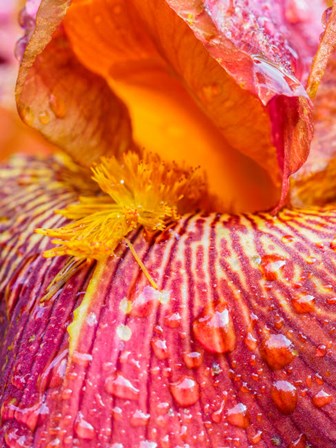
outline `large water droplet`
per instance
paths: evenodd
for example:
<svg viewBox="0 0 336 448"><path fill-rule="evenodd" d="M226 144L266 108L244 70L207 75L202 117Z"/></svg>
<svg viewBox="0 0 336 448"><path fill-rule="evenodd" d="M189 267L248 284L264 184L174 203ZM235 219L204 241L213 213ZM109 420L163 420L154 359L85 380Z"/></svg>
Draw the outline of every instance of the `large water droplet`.
<svg viewBox="0 0 336 448"><path fill-rule="evenodd" d="M141 293L137 295L132 304L131 315L138 317L146 317L150 315L156 307L160 304L164 305L168 303L170 299L170 292L165 290L159 291L150 286L146 286Z"/></svg>
<svg viewBox="0 0 336 448"><path fill-rule="evenodd" d="M169 357L168 348L167 350L166 340L158 338L153 338L151 341L151 346L153 350L153 351L157 358L163 360L163 359L167 359Z"/></svg>
<svg viewBox="0 0 336 448"><path fill-rule="evenodd" d="M41 124L45 125L49 124L50 120L50 115L48 111L43 111L39 113L38 118Z"/></svg>
<svg viewBox="0 0 336 448"><path fill-rule="evenodd" d="M269 254L271 255L264 255L261 260L261 267L264 277L269 281L273 281L277 279L282 268L286 265L286 261L284 258L274 254Z"/></svg>
<svg viewBox="0 0 336 448"><path fill-rule="evenodd" d="M183 407L187 407L193 405L198 401L199 397L199 386L197 382L192 377L184 376L174 383L170 384L170 389L171 393L177 404Z"/></svg>
<svg viewBox="0 0 336 448"><path fill-rule="evenodd" d="M137 400L139 396L139 390L127 379L119 373L114 376L108 377L105 382L105 388L107 392L111 394L120 398L133 400Z"/></svg>
<svg viewBox="0 0 336 448"><path fill-rule="evenodd" d="M294 441L290 443L288 448L307 448L311 445L307 443L307 439L305 435L304 434L300 434L300 436Z"/></svg>
<svg viewBox="0 0 336 448"><path fill-rule="evenodd" d="M82 439L91 440L95 437L95 430L93 426L89 422L84 419L83 415L79 411L78 417L75 424L75 431L78 437Z"/></svg>
<svg viewBox="0 0 336 448"><path fill-rule="evenodd" d="M176 312L165 316L164 319L164 324L169 327L172 328L177 328L179 327L181 323L181 318L182 320L180 313Z"/></svg>
<svg viewBox="0 0 336 448"><path fill-rule="evenodd" d="M316 394L312 397L312 401L315 406L319 408L320 408L325 406L333 401L333 396L326 392L322 389Z"/></svg>
<svg viewBox="0 0 336 448"><path fill-rule="evenodd" d="M296 387L287 381L277 381L272 384L271 395L272 399L277 408L284 414L291 414L295 409L297 404L297 400L298 396Z"/></svg>
<svg viewBox="0 0 336 448"><path fill-rule="evenodd" d="M300 295L292 298L292 305L295 311L300 314L309 313L315 310L315 300L314 296L310 295Z"/></svg>
<svg viewBox="0 0 336 448"><path fill-rule="evenodd" d="M146 426L148 423L150 418L150 414L144 413L144 412L140 410L136 410L133 414L130 421L131 425L135 427L139 427Z"/></svg>
<svg viewBox="0 0 336 448"><path fill-rule="evenodd" d="M251 332L248 332L244 340L244 341L246 345L251 351L255 351L257 347L257 340L253 335Z"/></svg>
<svg viewBox="0 0 336 448"><path fill-rule="evenodd" d="M203 355L201 352L197 351L193 351L193 352L184 353L183 358L185 363L187 367L191 369L193 368L197 368L201 366L203 361Z"/></svg>
<svg viewBox="0 0 336 448"><path fill-rule="evenodd" d="M128 341L131 339L132 335L132 331L130 327L126 325L122 324L120 324L116 329L116 333L119 338L123 341Z"/></svg>
<svg viewBox="0 0 336 448"><path fill-rule="evenodd" d="M234 350L236 341L234 327L230 313L225 304L220 304L214 309L209 307L193 323L193 331L197 341L203 345L203 347L209 351L216 353L224 353Z"/></svg>
<svg viewBox="0 0 336 448"><path fill-rule="evenodd" d="M296 355L292 342L288 338L282 334L270 334L264 343L262 349L262 354L267 363L273 370L277 370L282 368L292 362Z"/></svg>
<svg viewBox="0 0 336 448"><path fill-rule="evenodd" d="M239 403L232 408L228 410L228 413L227 418L229 423L234 426L241 428L246 428L248 427L250 423L247 408L243 403Z"/></svg>
<svg viewBox="0 0 336 448"><path fill-rule="evenodd" d="M263 432L260 430L258 430L254 435L250 437L250 442L253 444L251 445L255 445L259 444L262 439Z"/></svg>
<svg viewBox="0 0 336 448"><path fill-rule="evenodd" d="M49 104L51 109L57 118L64 118L67 112L65 103L63 99L52 94L49 99Z"/></svg>

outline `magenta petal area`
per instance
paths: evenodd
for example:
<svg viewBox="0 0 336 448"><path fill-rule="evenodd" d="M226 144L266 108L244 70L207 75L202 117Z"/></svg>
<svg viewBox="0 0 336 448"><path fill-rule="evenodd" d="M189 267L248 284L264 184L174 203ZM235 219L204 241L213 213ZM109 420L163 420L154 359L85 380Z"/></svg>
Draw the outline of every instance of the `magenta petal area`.
<svg viewBox="0 0 336 448"><path fill-rule="evenodd" d="M275 217L268 214L250 215L204 215L186 216L172 229L147 241L141 230L131 236L135 250L159 286L160 292L150 286L131 253L124 244L105 264L86 263L47 301L41 302L47 287L66 262L64 258L44 259L41 254L50 245L49 240L33 233L35 227L59 225L62 218L52 212L76 200L83 185L57 159L39 160L16 158L0 168L1 242L0 264L1 298L0 446L14 448L78 447L83 448L218 448L231 447L332 448L336 446L335 354L336 310L335 283L336 256L335 252L336 210L328 207L296 211L287 209ZM91 290L91 299L79 332L67 332L69 325L79 314L74 312ZM96 283L98 268L102 274Z"/></svg>

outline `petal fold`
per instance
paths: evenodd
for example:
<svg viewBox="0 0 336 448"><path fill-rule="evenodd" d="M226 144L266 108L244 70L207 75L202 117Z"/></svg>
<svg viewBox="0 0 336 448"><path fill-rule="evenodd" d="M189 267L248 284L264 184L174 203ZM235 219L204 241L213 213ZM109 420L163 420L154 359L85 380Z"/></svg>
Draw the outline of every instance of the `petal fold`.
<svg viewBox="0 0 336 448"><path fill-rule="evenodd" d="M35 28L31 35L21 63L16 92L17 98L18 110L23 120L29 125L37 129L53 143L65 149L75 160L87 166L99 159L103 155L110 153L119 154L132 143L131 126L127 110L123 104L111 91L104 80L84 68L76 59L64 35L61 24L62 19L71 1L61 0L55 2L47 0L41 2L37 15Z"/></svg>

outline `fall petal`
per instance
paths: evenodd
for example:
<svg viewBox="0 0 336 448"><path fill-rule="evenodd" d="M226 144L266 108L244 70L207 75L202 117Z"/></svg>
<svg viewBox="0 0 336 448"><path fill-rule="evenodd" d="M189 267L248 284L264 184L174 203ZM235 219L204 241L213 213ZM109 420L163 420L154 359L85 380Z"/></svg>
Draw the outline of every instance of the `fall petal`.
<svg viewBox="0 0 336 448"><path fill-rule="evenodd" d="M3 339L1 357L3 365L0 382L2 423L0 439L4 446L49 447L56 446L173 447L187 444L191 447L215 447L237 443L242 447L297 446L309 444L331 448L336 444L335 423L335 317L334 276L336 259L334 244L336 213L332 207L299 211L285 210L275 217L268 214L185 216L174 229L147 243L140 231L132 236L133 245L161 290L150 287L130 251L121 245L118 254L107 262L85 263L49 301L41 302L48 285L65 262L65 258L43 259L41 254L51 243L33 231L36 227L58 225L62 219L51 212L75 201L83 185L70 170L52 158L47 161L17 158L1 169L2 246L0 279L2 283L1 320Z"/></svg>
<svg viewBox="0 0 336 448"><path fill-rule="evenodd" d="M78 62L69 45L60 26L61 21L69 4L66 0L54 2L48 0L42 1L39 8L34 31L30 30L30 38L21 63L17 86L17 100L19 113L24 121L31 126L37 129L52 142L65 149L78 161L87 166L104 154L111 153L117 154L121 152L131 144L131 128L127 110L123 104L111 91L104 80L87 70Z"/></svg>

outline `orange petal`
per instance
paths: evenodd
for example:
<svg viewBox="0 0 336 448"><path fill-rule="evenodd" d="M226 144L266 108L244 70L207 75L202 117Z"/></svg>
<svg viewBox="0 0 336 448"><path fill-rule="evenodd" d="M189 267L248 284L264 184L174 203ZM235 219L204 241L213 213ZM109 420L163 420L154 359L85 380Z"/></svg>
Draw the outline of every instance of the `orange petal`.
<svg viewBox="0 0 336 448"><path fill-rule="evenodd" d="M309 446L331 448L335 447L336 397L336 353L334 341L336 326L335 272L336 255L333 239L335 235L336 213L333 207L297 211L284 209L277 218L268 214L187 216L157 241L146 242L141 233L133 235L132 241L139 255L162 290L158 291L150 287L130 252L120 246L120 255L96 267L89 263L83 266L45 303L40 302L48 285L65 262L64 258L44 259L40 255L49 243L32 232L35 227L59 223L52 211L76 200L79 191L60 179L69 179L69 173L53 159L45 162L21 159L15 164L1 167L1 209L8 221L2 221L0 280L4 297L1 302L0 327L2 331L0 386L1 416L0 443L20 446L20 441L35 448L71 445L75 439L78 446L116 446L150 448L157 446L165 448L188 445L192 448L230 446L238 440L240 448L282 446L291 448Z"/></svg>
<svg viewBox="0 0 336 448"><path fill-rule="evenodd" d="M127 111L124 105L111 91L104 80L84 68L76 59L59 25L69 2L65 0L57 3L47 0L41 2L36 23L36 28L30 39L21 64L17 86L17 100L19 113L26 123L39 130L52 142L65 149L78 161L83 164L88 165L106 153L112 152L117 155L131 144L131 127Z"/></svg>
<svg viewBox="0 0 336 448"><path fill-rule="evenodd" d="M308 90L314 98L314 112L315 130L310 153L306 162L293 179L291 193L292 203L298 206L313 204L322 205L335 200L336 176L336 151L334 142L336 134L335 116L336 88L336 33L335 29L336 19L336 5L327 10L324 18L326 29L321 41L320 47L313 64L310 76Z"/></svg>

